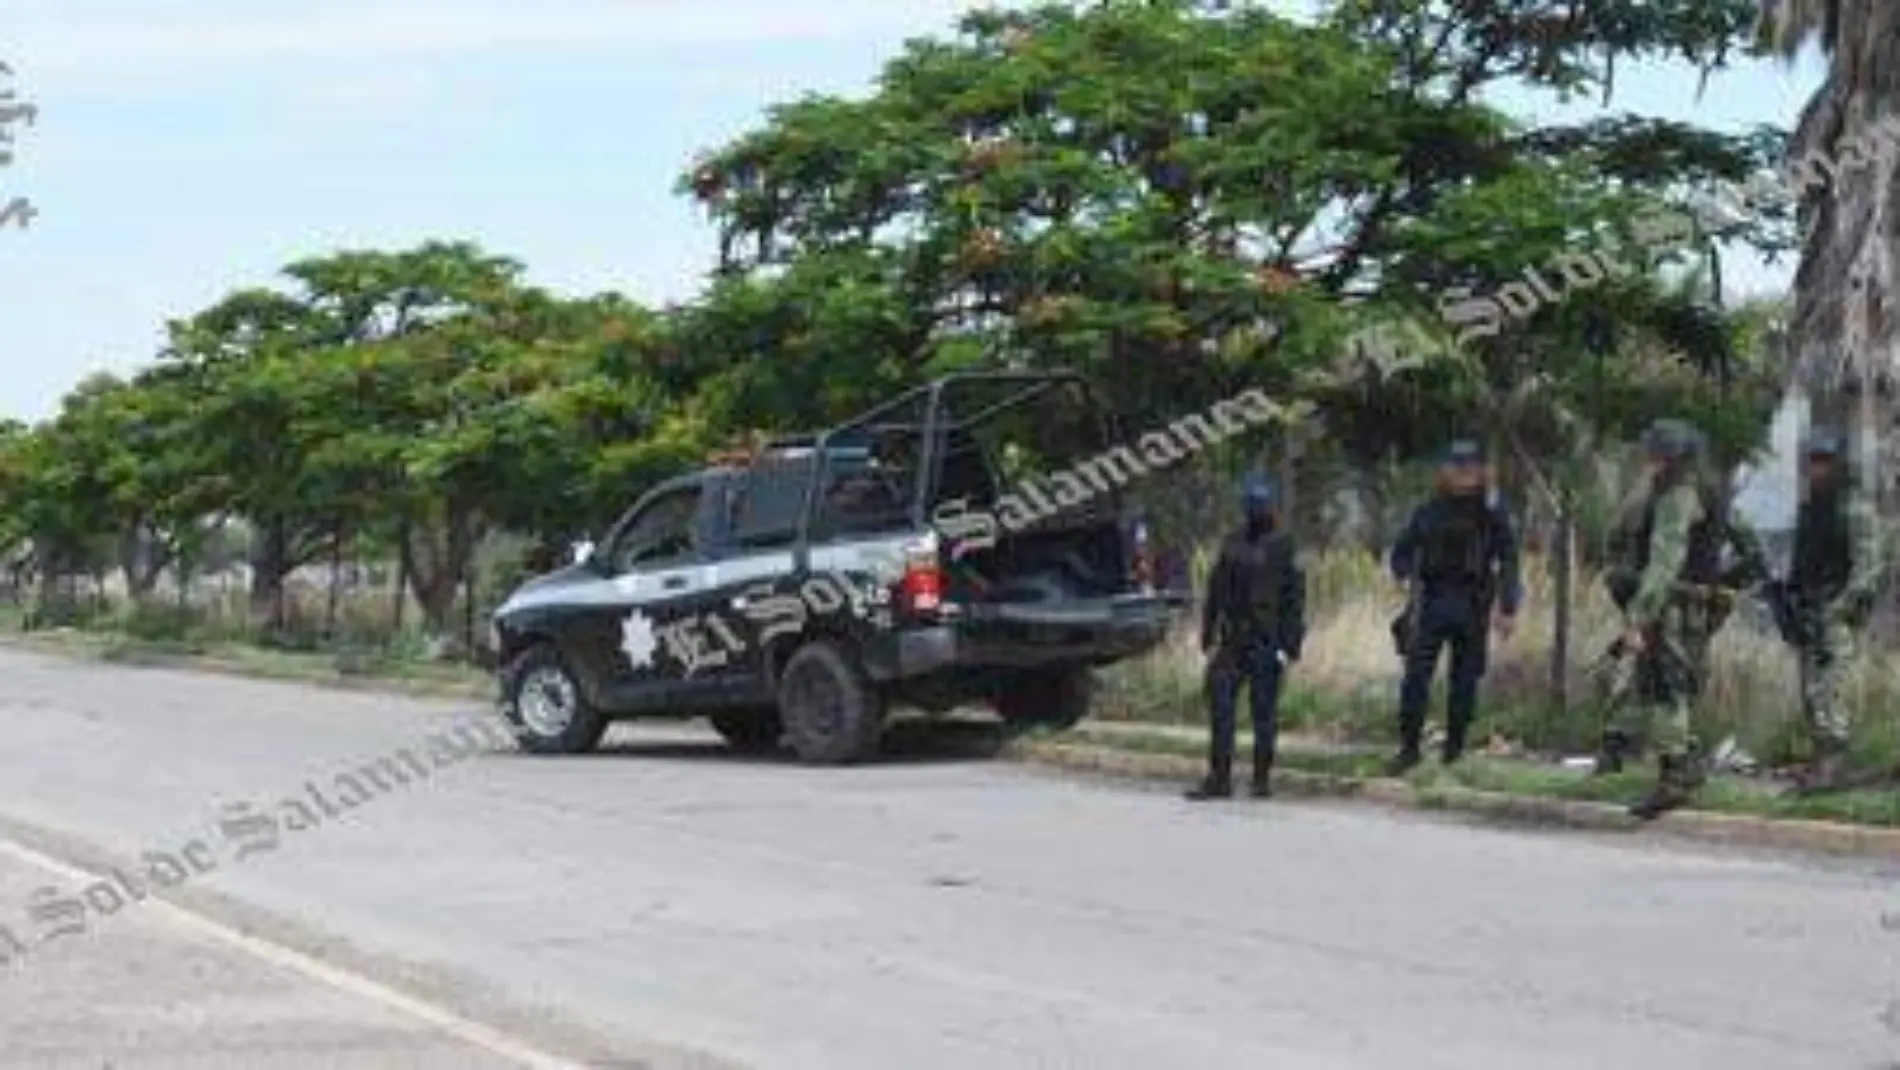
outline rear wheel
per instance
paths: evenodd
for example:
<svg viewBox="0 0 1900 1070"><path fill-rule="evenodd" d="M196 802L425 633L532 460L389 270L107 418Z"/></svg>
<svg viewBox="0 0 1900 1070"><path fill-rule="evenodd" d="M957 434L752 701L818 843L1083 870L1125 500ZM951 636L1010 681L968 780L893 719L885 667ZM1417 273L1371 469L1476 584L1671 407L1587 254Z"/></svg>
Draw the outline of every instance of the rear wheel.
<svg viewBox="0 0 1900 1070"><path fill-rule="evenodd" d="M578 683L555 647L542 643L525 651L511 663L502 678L502 710L515 729L519 746L536 754L573 754L593 751L602 737L609 722L585 700Z"/></svg>
<svg viewBox="0 0 1900 1070"><path fill-rule="evenodd" d="M783 734L783 724L778 711L772 707L722 710L712 714L709 719L712 726L733 749L748 752L764 752L776 748Z"/></svg>
<svg viewBox="0 0 1900 1070"><path fill-rule="evenodd" d="M1011 728L1024 729L1037 727L1064 730L1073 726L1087 716L1093 697L1093 675L1086 667L1025 673L1005 686L995 703L997 712Z"/></svg>
<svg viewBox="0 0 1900 1070"><path fill-rule="evenodd" d="M779 679L779 714L784 725L786 742L801 760L815 764L849 764L873 756L878 750L885 713L884 699L848 654L832 643L819 640L800 649L787 661Z"/></svg>

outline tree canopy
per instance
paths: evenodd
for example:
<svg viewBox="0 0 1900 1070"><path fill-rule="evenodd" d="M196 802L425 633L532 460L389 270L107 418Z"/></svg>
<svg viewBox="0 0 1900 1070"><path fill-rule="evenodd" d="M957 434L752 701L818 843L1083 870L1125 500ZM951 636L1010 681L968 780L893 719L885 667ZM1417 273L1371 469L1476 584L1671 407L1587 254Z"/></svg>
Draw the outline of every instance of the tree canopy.
<svg viewBox="0 0 1900 1070"><path fill-rule="evenodd" d="M1419 455L1452 434L1478 428L1562 478L1568 458L1666 411L1696 415L1736 457L1761 438L1780 378L1757 344L1763 319L1712 302L1706 269L1716 238L1785 249L1786 219L1750 218L1725 234L1680 233L1663 243L1646 223L1713 179L1743 179L1781 151L1776 131L1736 136L1630 115L1577 125L1530 126L1486 104L1487 91L1510 83L1560 95L1612 92L1617 61L1670 56L1719 67L1753 30L1754 0L1619 0L1556 6L1530 0L1346 0L1306 23L1245 5L1183 0L1114 0L967 14L947 35L907 42L864 95L793 100L685 167L678 188L718 226L706 290L688 305L648 309L621 295L558 296L529 284L524 265L462 241L332 253L285 266L280 287L244 290L168 324L169 343L139 375L82 383L50 421L0 427L0 539L62 569L123 568L134 591L201 560L207 534L236 519L248 529L256 599L267 608L293 570L354 544L397 556L430 622L443 627L481 536L504 529L555 545L598 529L646 488L744 432L820 426L936 373L985 365L1081 369L1120 413L1157 424L1252 386L1313 406L1320 452L1361 469ZM1383 380L1339 358L1356 331L1402 319L1429 342L1415 366ZM1497 313L1510 286L1565 278L1556 266L1581 254L1616 268L1553 291L1527 313ZM1256 455L1271 443L1258 434L1233 448Z"/></svg>

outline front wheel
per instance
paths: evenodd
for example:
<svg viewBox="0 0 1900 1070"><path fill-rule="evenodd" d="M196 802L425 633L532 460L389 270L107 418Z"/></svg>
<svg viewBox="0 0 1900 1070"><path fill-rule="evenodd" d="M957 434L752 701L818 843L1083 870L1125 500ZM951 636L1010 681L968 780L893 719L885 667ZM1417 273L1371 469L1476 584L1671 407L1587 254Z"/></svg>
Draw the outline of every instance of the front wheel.
<svg viewBox="0 0 1900 1070"><path fill-rule="evenodd" d="M543 643L529 649L514 660L502 676L502 711L515 730L518 744L525 750L537 754L576 754L595 750L607 727L607 720L585 700L578 683L555 647Z"/></svg>
<svg viewBox="0 0 1900 1070"><path fill-rule="evenodd" d="M849 655L831 642L818 641L799 649L787 662L779 679L779 709L787 743L800 760L815 764L848 764L873 756L878 750L886 708L882 696Z"/></svg>
<svg viewBox="0 0 1900 1070"><path fill-rule="evenodd" d="M1073 669L1026 673L1005 686L995 702L997 712L1012 729L1047 728L1059 731L1072 727L1087 715L1093 698L1093 674L1085 667Z"/></svg>

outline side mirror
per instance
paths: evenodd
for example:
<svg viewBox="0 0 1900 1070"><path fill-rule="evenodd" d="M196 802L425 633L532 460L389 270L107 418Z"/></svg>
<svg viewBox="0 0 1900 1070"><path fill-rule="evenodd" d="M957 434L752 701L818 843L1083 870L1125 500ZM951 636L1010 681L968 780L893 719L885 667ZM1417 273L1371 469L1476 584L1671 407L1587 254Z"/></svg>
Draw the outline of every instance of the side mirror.
<svg viewBox="0 0 1900 1070"><path fill-rule="evenodd" d="M573 544L571 550L573 563L577 565L587 564L593 561L597 545L590 540L583 540Z"/></svg>

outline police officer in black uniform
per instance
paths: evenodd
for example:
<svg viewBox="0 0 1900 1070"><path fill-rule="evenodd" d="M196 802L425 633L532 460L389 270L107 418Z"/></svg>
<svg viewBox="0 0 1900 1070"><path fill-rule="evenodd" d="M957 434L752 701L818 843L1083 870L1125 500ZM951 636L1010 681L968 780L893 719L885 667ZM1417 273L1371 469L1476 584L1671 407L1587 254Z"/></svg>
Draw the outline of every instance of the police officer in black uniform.
<svg viewBox="0 0 1900 1070"><path fill-rule="evenodd" d="M1442 456L1435 497L1416 509L1392 550L1389 564L1395 577L1412 588L1403 623L1394 629L1406 663L1399 706L1401 749L1386 767L1389 775L1400 775L1419 764L1422 730L1440 650L1450 646L1446 735L1441 758L1448 765L1463 755L1481 678L1486 670L1489 632L1494 604L1499 632L1508 634L1522 597L1516 536L1506 510L1487 501L1489 481L1483 450L1474 440L1453 441Z"/></svg>
<svg viewBox="0 0 1900 1070"><path fill-rule="evenodd" d="M1232 796L1231 767L1235 742L1238 692L1243 683L1248 687L1254 736L1252 795L1270 796L1270 774L1277 742L1277 704L1285 665L1298 660L1304 636L1305 581L1292 537L1276 525L1274 485L1264 475L1254 474L1243 485L1244 526L1226 539L1210 574L1203 612L1201 647L1207 658L1207 689L1212 708L1208 774L1187 797L1198 801Z"/></svg>

